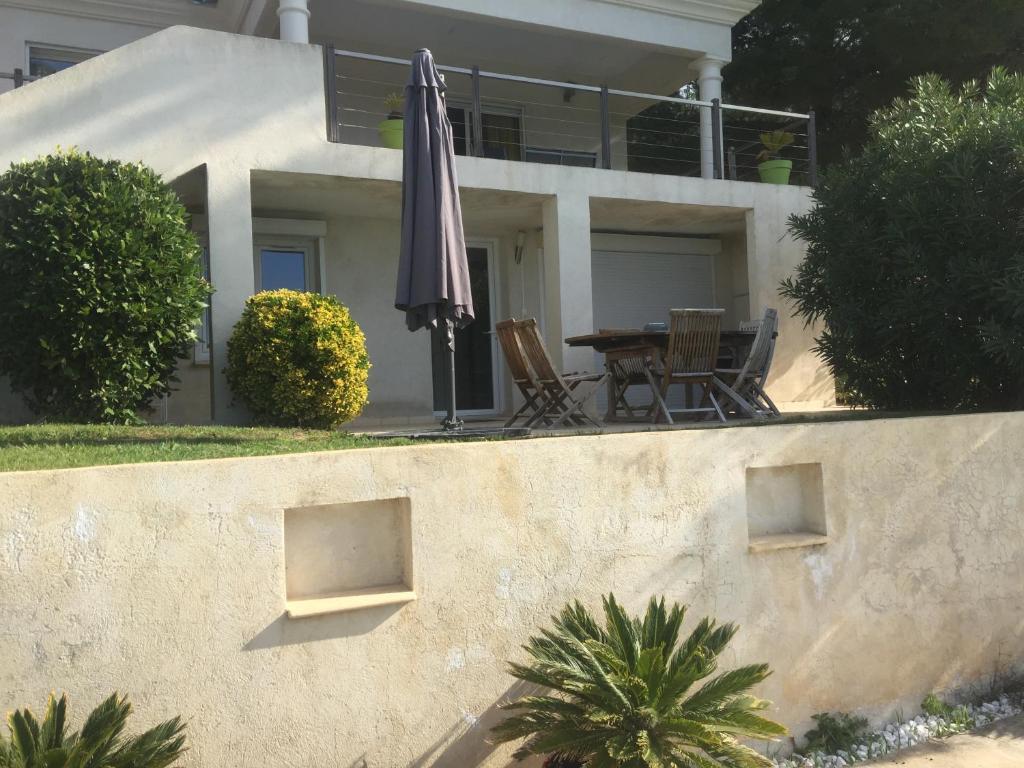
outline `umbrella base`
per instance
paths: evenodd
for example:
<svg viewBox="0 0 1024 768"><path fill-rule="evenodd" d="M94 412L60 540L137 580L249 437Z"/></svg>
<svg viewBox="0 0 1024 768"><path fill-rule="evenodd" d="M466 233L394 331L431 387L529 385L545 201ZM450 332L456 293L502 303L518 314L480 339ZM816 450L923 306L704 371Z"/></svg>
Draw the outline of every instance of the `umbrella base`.
<svg viewBox="0 0 1024 768"><path fill-rule="evenodd" d="M451 417L444 419L441 423L441 428L446 432L461 432L464 427L464 421L456 417Z"/></svg>

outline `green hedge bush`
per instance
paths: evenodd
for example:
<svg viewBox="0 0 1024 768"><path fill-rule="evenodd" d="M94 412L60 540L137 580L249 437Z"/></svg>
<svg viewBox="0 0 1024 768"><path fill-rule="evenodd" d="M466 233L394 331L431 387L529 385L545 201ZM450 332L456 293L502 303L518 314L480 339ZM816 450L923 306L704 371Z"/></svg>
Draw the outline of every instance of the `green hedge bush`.
<svg viewBox="0 0 1024 768"><path fill-rule="evenodd" d="M893 409L952 409L1024 407L1024 113L1024 78L996 69L984 87L970 83L957 92L935 75L915 80L912 95L875 114L864 153L829 168L814 194L815 206L808 214L791 219L792 232L808 244L807 256L794 277L782 285L804 319L825 321L817 346L852 404Z"/></svg>
<svg viewBox="0 0 1024 768"><path fill-rule="evenodd" d="M187 223L187 214L174 192L148 167L70 151L12 165L0 178L0 370L36 413L52 419L92 422L131 422L156 397L168 392L177 360L189 352L210 289L200 274L200 248Z"/></svg>
<svg viewBox="0 0 1024 768"><path fill-rule="evenodd" d="M227 378L233 394L241 400L258 420L276 425L333 428L357 417L368 400L367 382L370 365L365 346L365 337L347 309L332 297L306 292L278 290L260 293L250 298L228 343Z"/></svg>

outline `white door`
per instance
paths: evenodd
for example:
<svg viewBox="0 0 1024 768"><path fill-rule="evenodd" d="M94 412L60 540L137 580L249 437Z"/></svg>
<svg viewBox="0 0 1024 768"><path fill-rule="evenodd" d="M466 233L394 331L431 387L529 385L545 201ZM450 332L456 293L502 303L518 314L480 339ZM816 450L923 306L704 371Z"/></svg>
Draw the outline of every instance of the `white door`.
<svg viewBox="0 0 1024 768"><path fill-rule="evenodd" d="M648 322L669 322L669 310L676 308L706 308L715 307L714 256L707 253L687 253L681 244L678 252L662 252L595 250L592 255L593 308L595 329L643 328ZM629 402L644 405L650 402L650 391L635 386L627 396ZM682 387L674 387L669 399L669 407L675 407L682 401ZM601 370L604 365L603 355L595 353L594 370ZM606 405L606 394L602 392L597 396L602 413Z"/></svg>

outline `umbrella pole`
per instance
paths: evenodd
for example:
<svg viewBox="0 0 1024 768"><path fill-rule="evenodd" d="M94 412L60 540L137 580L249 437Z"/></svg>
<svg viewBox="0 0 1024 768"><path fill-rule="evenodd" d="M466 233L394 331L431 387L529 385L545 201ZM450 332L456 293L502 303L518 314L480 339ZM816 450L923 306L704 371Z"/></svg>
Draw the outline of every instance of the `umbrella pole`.
<svg viewBox="0 0 1024 768"><path fill-rule="evenodd" d="M445 318L445 347L447 387L447 418L442 422L442 426L445 431L461 431L463 424L462 420L458 419L456 411L455 349L455 333L454 324L451 319Z"/></svg>

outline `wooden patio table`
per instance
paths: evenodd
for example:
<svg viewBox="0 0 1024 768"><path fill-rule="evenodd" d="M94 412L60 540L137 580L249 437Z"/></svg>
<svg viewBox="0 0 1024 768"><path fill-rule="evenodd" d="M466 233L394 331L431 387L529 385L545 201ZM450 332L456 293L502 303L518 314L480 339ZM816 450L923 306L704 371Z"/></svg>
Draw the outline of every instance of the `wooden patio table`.
<svg viewBox="0 0 1024 768"><path fill-rule="evenodd" d="M649 348L660 357L668 345L669 332L665 330L621 329L601 329L597 333L587 334L566 338L565 343L572 347L591 347L601 353L624 349ZM742 363L743 351L752 345L757 331L723 330L720 333L720 358L730 358L729 367L739 367ZM616 405L614 401L615 383L612 376L608 384L608 406L605 421L615 420Z"/></svg>

